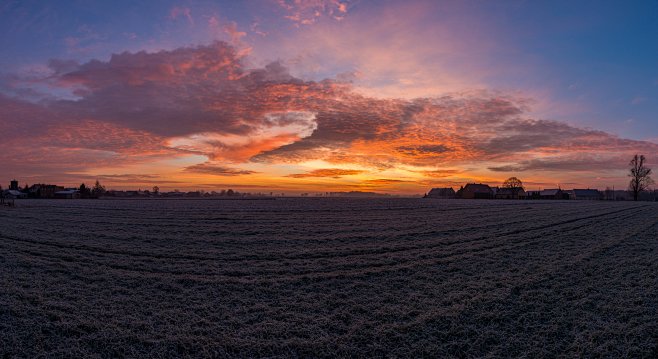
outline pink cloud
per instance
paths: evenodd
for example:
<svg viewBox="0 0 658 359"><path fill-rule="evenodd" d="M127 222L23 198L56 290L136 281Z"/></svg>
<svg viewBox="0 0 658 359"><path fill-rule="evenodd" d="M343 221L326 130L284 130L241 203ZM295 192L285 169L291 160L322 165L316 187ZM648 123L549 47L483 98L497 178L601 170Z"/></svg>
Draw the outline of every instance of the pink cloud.
<svg viewBox="0 0 658 359"><path fill-rule="evenodd" d="M230 36L232 45L233 44L239 44L241 41L242 37L246 36L246 33L238 30L238 28L237 23L233 22L231 22L229 23L223 27L223 31Z"/></svg>
<svg viewBox="0 0 658 359"><path fill-rule="evenodd" d="M173 20L177 20L179 17L183 17L187 19L190 25L194 25L194 20L191 14L191 9L186 7L178 7L176 6L171 9L169 14L169 18Z"/></svg>
<svg viewBox="0 0 658 359"><path fill-rule="evenodd" d="M264 37L268 35L268 33L264 31L262 31L260 27L260 23L258 21L254 21L250 26L250 30L254 33L262 37Z"/></svg>
<svg viewBox="0 0 658 359"><path fill-rule="evenodd" d="M481 91L414 99L377 98L357 93L349 83L334 80L306 81L291 75L287 68L276 61L262 68L248 69L235 49L226 43L218 42L206 46L186 47L168 51L114 54L108 61L93 60L83 64L51 60L52 74L43 80L54 86L75 87L79 98L74 101L53 99L32 103L0 95L0 131L14 134L15 139L0 144L0 159L7 170L27 174L75 172L123 163L138 164L160 159L173 159L193 154L211 161L206 163L178 165L188 173L253 175L226 165L250 164L264 166L321 161L339 167L361 168L350 171L379 171L420 166L415 172L429 179L442 177L441 172L433 173L432 168L462 170L465 165L479 167L494 174L513 171L568 172L589 172L601 174L615 168L625 169L627 155L640 151L652 157L658 156L658 145L652 142L624 139L605 132L577 127L565 123L527 118L528 104L524 98ZM311 170L291 177L321 177L325 172ZM386 177L369 184L395 186L394 178Z"/></svg>
<svg viewBox="0 0 658 359"><path fill-rule="evenodd" d="M305 25L310 25L316 23L321 17L328 17L340 21L347 15L349 7L351 1L325 0L278 0L277 2L280 7L286 11L284 18L293 22L296 26Z"/></svg>

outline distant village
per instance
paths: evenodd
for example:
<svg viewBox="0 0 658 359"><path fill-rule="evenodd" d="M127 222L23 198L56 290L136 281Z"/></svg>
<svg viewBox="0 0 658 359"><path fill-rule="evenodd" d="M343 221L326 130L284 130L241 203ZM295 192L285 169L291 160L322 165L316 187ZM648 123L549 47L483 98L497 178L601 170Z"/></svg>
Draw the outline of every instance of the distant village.
<svg viewBox="0 0 658 359"><path fill-rule="evenodd" d="M79 187L67 187L51 184L38 184L19 186L18 180L12 180L7 189L0 188L0 199L89 199L105 197L110 198L244 198L272 199L286 196L282 193L247 193L235 191L231 189L218 191L177 191L161 192L156 185L150 190L107 190L97 181L91 188L82 183ZM521 186L507 186L497 187L479 183L468 183L455 191L452 187L433 188L422 198L449 199L497 199L520 200L600 200L629 201L634 199L632 191L608 189L604 190L592 189L565 189L557 188L538 190L526 190ZM372 192L350 191L352 192L325 192L313 194L303 193L299 197L394 197L390 195ZM644 201L658 201L658 190L642 191L637 199Z"/></svg>
<svg viewBox="0 0 658 359"><path fill-rule="evenodd" d="M457 198L466 199L491 199L532 200L612 200L619 201L634 200L633 193L626 190L621 190L607 189L602 191L597 189L573 189L567 190L559 188L536 190L526 190L522 187L495 187L479 183L469 183L462 187L456 191L452 188L448 187L442 188L432 188L423 198L453 199ZM658 201L658 190L644 191L640 193L639 200L646 201Z"/></svg>
<svg viewBox="0 0 658 359"><path fill-rule="evenodd" d="M257 194L237 192L231 189L211 192L193 191L186 192L177 190L169 192L161 192L158 186L154 186L151 190L107 190L97 181L91 188L82 183L79 187L67 187L51 184L37 184L20 186L18 180L12 180L7 189L2 190L0 185L0 190L1 198L6 199L87 199L105 197L130 198L150 198L154 197L173 198L226 197L234 198L253 197L272 197L275 193L255 193Z"/></svg>
<svg viewBox="0 0 658 359"><path fill-rule="evenodd" d="M0 200L28 199L86 199L109 198L209 198L232 199L272 199L286 196L286 194L271 192L265 193L259 192L255 193L241 192L231 189L225 189L218 191L181 191L177 190L166 192L160 191L159 187L155 186L150 190L108 190L97 181L91 188L82 183L79 187L67 187L51 184L37 184L20 186L19 182L13 179L6 190L0 186ZM372 192L350 191L348 192L336 192L302 193L299 197L392 197L391 195ZM6 203L1 200L0 204Z"/></svg>

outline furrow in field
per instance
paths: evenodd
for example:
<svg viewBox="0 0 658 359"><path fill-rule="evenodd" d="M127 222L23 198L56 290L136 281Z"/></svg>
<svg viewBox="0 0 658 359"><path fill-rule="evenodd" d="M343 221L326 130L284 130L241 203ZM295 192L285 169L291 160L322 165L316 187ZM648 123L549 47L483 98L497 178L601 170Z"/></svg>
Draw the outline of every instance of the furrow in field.
<svg viewBox="0 0 658 359"><path fill-rule="evenodd" d="M275 251L269 255L244 255L244 248L240 248L242 253L233 255L229 253L218 253L212 256L202 255L173 255L166 253L137 252L128 250L138 244L134 242L125 249L110 249L111 243L105 244L104 249L84 244L73 244L50 241L46 242L37 240L4 235L7 239L28 242L67 249L137 257L148 257L166 259L191 260L196 261L204 260L211 261L234 261L241 262L246 260L267 261L321 259L324 258L354 256L372 255L419 249L425 249L429 246L439 246L453 244L449 241L445 243L436 243L436 239L440 236L448 237L455 233L459 233L460 229L450 229L445 231L430 230L422 232L417 231L412 234L406 234L387 236L383 238L379 237L373 240L372 236L364 235L357 239L368 243L364 249L353 248L343 251L328 251L318 248L311 247L304 252L297 254L279 253ZM525 229L520 229L510 232L497 234L503 236L523 231L531 231L556 225L550 222L542 226ZM467 230L475 233L492 228L501 227L498 223L474 228ZM99 242L100 239L89 238L86 242ZM510 226L516 223L524 223L524 221L518 221L505 225ZM152 248L161 251L167 250L167 248ZM475 241L487 238L486 237L472 239ZM611 213L604 213L600 215L607 215ZM394 246L387 244L393 242ZM44 237L48 232L43 232ZM247 243L251 246L255 243ZM424 241L431 242L426 244Z"/></svg>
<svg viewBox="0 0 658 359"><path fill-rule="evenodd" d="M417 253L403 255L402 251L396 252L396 256L389 256L381 260L377 258L368 258L357 261L342 261L338 263L328 263L318 266L315 260L306 260L303 266L298 264L277 269L277 265L259 269L257 265L250 260L246 259L234 267L215 264L205 268L204 272L190 270L197 266L188 266L181 263L173 263L171 267L186 268L191 271L179 270L164 270L147 267L138 269L131 261L122 266L120 261L100 257L101 261L95 263L109 266L115 269L133 270L174 275L208 276L217 280L231 273L227 278L242 277L250 277L260 280L281 277L294 276L288 279L308 277L324 277L354 275L361 275L391 271L401 270L415 266L432 265L442 262L473 256L493 251L498 252L530 244L535 239L541 240L551 236L556 231L541 232L534 236L529 238L521 236L518 241L502 238L506 236L511 236L527 233L523 231L511 231L504 235L493 238L484 236L477 239L481 245L476 247L460 248L467 244L463 241L451 243L455 248L453 252L445 250L445 246L438 245L433 247L440 249L435 253L429 248L418 248ZM580 220L588 219L595 224L597 218L606 215L614 215L624 211L614 211L602 214L563 221L552 226L542 226L534 229L539 230L574 223ZM560 232L577 230L582 226L592 225L588 223L581 223L569 229L561 228ZM65 255L64 260L71 261L75 259ZM325 270L312 270L319 267ZM630 218L636 215L632 212ZM42 256L47 255L41 251ZM87 261L91 258L84 257ZM345 259L339 257L335 259Z"/></svg>

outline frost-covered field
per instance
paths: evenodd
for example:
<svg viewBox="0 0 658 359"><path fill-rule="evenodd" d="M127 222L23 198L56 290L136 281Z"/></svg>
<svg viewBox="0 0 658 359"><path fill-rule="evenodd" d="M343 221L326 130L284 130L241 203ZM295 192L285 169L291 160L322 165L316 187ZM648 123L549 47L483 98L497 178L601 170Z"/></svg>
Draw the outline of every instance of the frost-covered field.
<svg viewBox="0 0 658 359"><path fill-rule="evenodd" d="M621 202L477 201L404 199L306 199L266 201L196 200L123 200L17 201L18 208L0 208L0 353L5 357L65 356L70 357L161 357L165 356L312 357L340 356L437 357L530 357L560 356L658 357L658 204Z"/></svg>

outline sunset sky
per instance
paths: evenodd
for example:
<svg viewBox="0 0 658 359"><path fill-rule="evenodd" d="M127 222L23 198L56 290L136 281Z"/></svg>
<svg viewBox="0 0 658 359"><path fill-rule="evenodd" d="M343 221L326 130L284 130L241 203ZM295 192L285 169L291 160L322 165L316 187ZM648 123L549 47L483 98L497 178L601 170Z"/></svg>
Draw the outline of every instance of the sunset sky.
<svg viewBox="0 0 658 359"><path fill-rule="evenodd" d="M634 153L646 154L650 165L658 169L658 1L391 1L369 0L149 1L0 1L0 186L16 177L23 185L44 182L72 186L99 180L110 189L159 187L163 190L217 190L229 188L251 192L279 192L372 191L399 194L422 194L432 187L458 186L471 181L498 184L511 175L523 179L528 189L547 188L627 187L627 164Z"/></svg>

